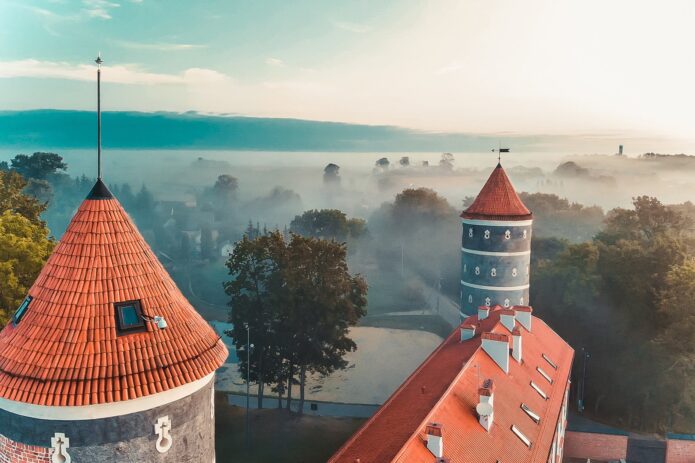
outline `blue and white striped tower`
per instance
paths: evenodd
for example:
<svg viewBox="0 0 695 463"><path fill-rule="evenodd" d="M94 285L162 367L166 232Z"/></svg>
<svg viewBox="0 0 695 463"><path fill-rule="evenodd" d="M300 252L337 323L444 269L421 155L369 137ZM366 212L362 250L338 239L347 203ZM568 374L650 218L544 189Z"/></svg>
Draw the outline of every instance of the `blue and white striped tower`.
<svg viewBox="0 0 695 463"><path fill-rule="evenodd" d="M478 306L496 306L509 307L517 305L529 305L529 280L532 225L532 214L525 206L515 191L501 164L498 164L473 203L462 214L461 311L462 318L477 312Z"/></svg>

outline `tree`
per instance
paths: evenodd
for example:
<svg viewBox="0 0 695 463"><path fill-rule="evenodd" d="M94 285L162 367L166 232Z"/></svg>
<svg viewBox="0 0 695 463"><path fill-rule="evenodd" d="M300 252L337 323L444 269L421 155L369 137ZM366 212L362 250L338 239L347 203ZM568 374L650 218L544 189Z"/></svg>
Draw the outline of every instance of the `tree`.
<svg viewBox="0 0 695 463"><path fill-rule="evenodd" d="M299 413L303 413L307 372L325 375L346 367L347 363L343 358L346 353L356 350L356 345L348 336L349 327L354 326L365 313L367 284L361 275L351 276L348 271L346 259L346 248L344 244L293 234L287 249L288 257L284 277L288 290L288 310L285 332L291 335L292 359L298 370L300 393Z"/></svg>
<svg viewBox="0 0 695 463"><path fill-rule="evenodd" d="M410 165L410 160L408 156L404 156L399 160L399 164L403 167L409 167Z"/></svg>
<svg viewBox="0 0 695 463"><path fill-rule="evenodd" d="M236 196L238 188L238 179L230 175L225 174L218 176L218 177L213 187L213 192L217 205L224 205L236 199Z"/></svg>
<svg viewBox="0 0 695 463"><path fill-rule="evenodd" d="M364 234L366 229L366 221L359 219L347 219L346 214L336 209L307 210L300 216L295 216L290 225L290 231L305 236L309 236L321 239L330 239L343 242L349 238L358 238Z"/></svg>
<svg viewBox="0 0 695 463"><path fill-rule="evenodd" d="M379 169L383 170L387 170L389 167L390 163L388 159L389 158L383 157L376 161L375 166Z"/></svg>
<svg viewBox="0 0 695 463"><path fill-rule="evenodd" d="M212 231L209 226L205 226L201 228L201 259L213 259L216 257L215 246Z"/></svg>
<svg viewBox="0 0 695 463"><path fill-rule="evenodd" d="M41 203L35 198L24 194L23 191L28 183L20 174L12 171L0 171L0 213L7 211L11 211L20 214L35 224L42 223L40 216L46 209L47 205Z"/></svg>
<svg viewBox="0 0 695 463"><path fill-rule="evenodd" d="M239 355L241 371L259 384L259 401L266 384L271 384L280 397L286 392L288 410L291 402L293 384L300 384L300 414L303 409L307 373L327 375L346 366L344 354L357 348L348 335L349 327L354 325L365 312L367 285L361 276L348 274L345 244L292 234L289 242L285 241L283 234L277 231L253 239L245 237L237 244L226 265L233 278L224 284L231 306L230 320L234 327L229 333L233 338ZM248 325L254 346L249 353L246 349Z"/></svg>
<svg viewBox="0 0 695 463"><path fill-rule="evenodd" d="M453 154L449 153L443 153L441 156L439 163L439 166L447 170L452 170L454 165L454 159L455 161Z"/></svg>
<svg viewBox="0 0 695 463"><path fill-rule="evenodd" d="M226 333L233 338L239 360L240 371L258 384L258 405L262 408L264 388L265 384L277 384L281 395L284 390L286 372L284 368L287 347L281 343L286 338L282 335L283 309L282 299L284 294L282 283L281 269L285 260L286 244L281 234L276 232L252 239L245 236L236 245L226 264L233 279L224 283L225 292L230 296L229 304L232 308L229 319L234 328ZM247 349L247 326L253 338L254 347L249 353Z"/></svg>
<svg viewBox="0 0 695 463"><path fill-rule="evenodd" d="M339 185L341 181L339 174L340 167L337 164L329 163L324 169L323 180L324 184L329 185Z"/></svg>
<svg viewBox="0 0 695 463"><path fill-rule="evenodd" d="M5 210L0 216L0 326L4 326L10 315L19 305L38 275L54 247L54 241L49 238L49 231L43 223L33 221L11 210Z"/></svg>
<svg viewBox="0 0 695 463"><path fill-rule="evenodd" d="M45 152L35 152L30 156L23 154L16 155L11 161L11 167L26 178L39 179L44 180L55 174L59 171L65 171L67 168L67 164L63 162L63 158L57 154Z"/></svg>
<svg viewBox="0 0 695 463"><path fill-rule="evenodd" d="M135 197L133 210L135 218L143 228L150 228L154 218L154 212L155 200L153 195L145 185L144 183Z"/></svg>

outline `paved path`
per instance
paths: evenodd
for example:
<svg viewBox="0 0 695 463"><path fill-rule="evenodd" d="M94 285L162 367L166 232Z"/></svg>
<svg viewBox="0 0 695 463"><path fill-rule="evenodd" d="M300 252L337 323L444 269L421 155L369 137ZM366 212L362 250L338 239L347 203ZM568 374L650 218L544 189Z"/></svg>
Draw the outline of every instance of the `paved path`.
<svg viewBox="0 0 695 463"><path fill-rule="evenodd" d="M304 409L304 413L308 415L321 416L343 417L366 418L371 417L381 405L375 404L355 404L309 400L305 400ZM244 408L246 407L246 395L231 393L227 393L228 404ZM264 408L273 408L277 407L277 398L265 396L264 399ZM249 399L249 407L253 409L257 408L257 397L253 394ZM292 406L293 411L298 412L299 403L299 399L293 399Z"/></svg>

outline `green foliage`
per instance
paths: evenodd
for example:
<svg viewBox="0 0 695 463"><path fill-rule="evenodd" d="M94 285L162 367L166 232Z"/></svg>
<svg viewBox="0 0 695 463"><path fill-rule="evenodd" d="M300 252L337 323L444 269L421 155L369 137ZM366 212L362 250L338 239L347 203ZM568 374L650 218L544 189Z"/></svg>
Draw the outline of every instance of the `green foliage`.
<svg viewBox="0 0 695 463"><path fill-rule="evenodd" d="M339 210L335 209L323 209L321 210L310 210L306 211L301 215L295 216L290 225L290 231L297 234L304 236L337 241L344 242L349 239L357 239L363 236L366 231L366 222L361 219L347 219L346 214Z"/></svg>
<svg viewBox="0 0 695 463"><path fill-rule="evenodd" d="M7 211L11 211L23 216L32 222L37 223L41 222L40 216L46 209L46 204L42 204L35 198L27 195L23 192L28 183L21 175L16 172L10 171L0 171L0 213Z"/></svg>
<svg viewBox="0 0 695 463"><path fill-rule="evenodd" d="M534 213L534 236L541 237L560 237L573 242L580 242L592 239L601 228L604 220L603 210L597 206L588 207L580 204L571 202L554 194L536 193L521 193L520 197L526 206Z"/></svg>
<svg viewBox="0 0 695 463"><path fill-rule="evenodd" d="M270 384L280 394L286 392L290 397L292 384L299 384L302 410L307 373L318 373L324 375L346 367L344 354L357 348L347 332L365 313L367 285L361 276L351 276L348 271L345 244L293 234L288 243L282 233L276 231L250 239L246 237L239 241L226 264L232 279L224 284L225 290L230 297L230 321L235 327L228 333L233 337L239 356L241 370L259 384L259 400L265 384ZM246 348L248 326L253 347L248 355Z"/></svg>
<svg viewBox="0 0 695 463"><path fill-rule="evenodd" d="M692 432L695 428L695 398L690 379L695 370L695 266L690 249L690 220L673 208L665 206L655 198L639 197L634 199L633 209L614 209L607 214L604 228L592 241L568 246L550 258L533 258L531 297L541 316L576 348L584 347L591 353L586 402L592 413L619 426L646 431ZM539 248L551 255L559 248L557 243L543 243Z"/></svg>
<svg viewBox="0 0 695 463"><path fill-rule="evenodd" d="M67 168L67 164L63 162L63 158L57 154L44 152L35 152L30 156L23 154L16 155L11 161L11 168L19 173L26 178L31 179L36 179L45 180L59 171L65 171Z"/></svg>
<svg viewBox="0 0 695 463"><path fill-rule="evenodd" d="M55 243L48 236L48 230L43 223L34 222L23 216L10 210L5 210L0 216L0 326L4 326L11 314L19 305L37 276L51 252Z"/></svg>

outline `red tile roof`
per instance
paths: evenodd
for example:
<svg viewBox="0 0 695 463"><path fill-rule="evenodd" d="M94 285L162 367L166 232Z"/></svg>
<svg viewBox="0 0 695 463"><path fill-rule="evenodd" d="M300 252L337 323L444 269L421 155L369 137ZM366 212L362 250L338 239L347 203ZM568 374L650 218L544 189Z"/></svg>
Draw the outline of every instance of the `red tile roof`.
<svg viewBox="0 0 695 463"><path fill-rule="evenodd" d="M461 215L462 218L470 219L489 220L522 220L531 219L532 215L520 199L501 165L499 163L490 176L475 200Z"/></svg>
<svg viewBox="0 0 695 463"><path fill-rule="evenodd" d="M510 359L509 374L505 374L481 348L480 334L461 343L457 329L442 343L394 393L369 421L330 459L328 463L354 463L358 458L361 463L432 463L435 457L426 447L426 426L432 422L441 423L445 458L452 463L477 462L545 462L549 453L565 395L574 351L541 320L536 319L531 333L522 328L524 346L523 363ZM475 409L479 401L479 389L485 379L492 379L494 386L494 417L492 429L488 432L479 424ZM503 334L506 330L499 321L499 309L493 309L487 319L478 322L476 315L468 318L480 325L478 332L491 332ZM542 356L545 352L558 366L558 370L552 370L553 383L549 384L535 368L546 363ZM529 449L511 430L513 424L533 443ZM521 408L522 402L542 418L539 424L535 423ZM531 380L542 386L549 399L545 400L530 387Z"/></svg>
<svg viewBox="0 0 695 463"><path fill-rule="evenodd" d="M29 291L33 298L25 315L16 326L10 322L0 334L0 398L38 405L59 406L79 406L128 400L164 391L200 379L217 369L227 359L227 349L214 331L186 300L116 199L87 199L80 206L63 237ZM153 323L146 322L147 332L117 335L114 303L140 299L143 313L151 317L161 314L169 326L159 330Z"/></svg>

